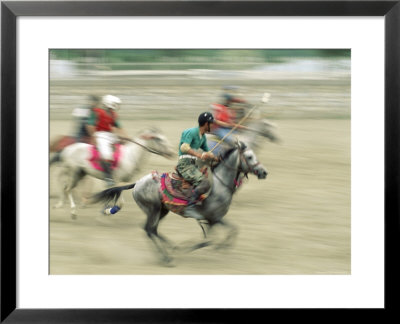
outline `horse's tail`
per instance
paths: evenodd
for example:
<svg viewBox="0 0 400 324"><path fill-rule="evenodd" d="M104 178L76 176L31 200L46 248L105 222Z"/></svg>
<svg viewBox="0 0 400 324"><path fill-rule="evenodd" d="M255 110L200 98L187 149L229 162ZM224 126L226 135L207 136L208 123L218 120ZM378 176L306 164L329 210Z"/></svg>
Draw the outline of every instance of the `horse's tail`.
<svg viewBox="0 0 400 324"><path fill-rule="evenodd" d="M119 198L122 192L122 191L131 189L135 187L136 183L133 183L133 184L122 186L109 188L105 190L93 195L90 199L90 202L93 203L103 202L106 204L110 203L113 199L114 200L114 204L115 206Z"/></svg>

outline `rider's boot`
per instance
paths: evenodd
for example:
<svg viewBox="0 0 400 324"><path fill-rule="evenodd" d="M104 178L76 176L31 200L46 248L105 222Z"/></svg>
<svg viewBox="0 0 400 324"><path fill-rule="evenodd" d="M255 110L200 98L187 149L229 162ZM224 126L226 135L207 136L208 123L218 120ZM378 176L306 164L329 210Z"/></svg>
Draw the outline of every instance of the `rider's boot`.
<svg viewBox="0 0 400 324"><path fill-rule="evenodd" d="M184 216L189 217L191 217L200 220L205 219L202 215L197 212L197 207L198 201L201 195L206 193L210 188L210 184L207 178L205 178L193 189L192 194L192 195L188 201L188 204L184 212Z"/></svg>
<svg viewBox="0 0 400 324"><path fill-rule="evenodd" d="M204 218L202 215L197 212L197 205L200 194L195 188L192 192L192 195L188 201L188 204L185 209L184 212L183 216L188 217L194 218L199 220L203 220Z"/></svg>
<svg viewBox="0 0 400 324"><path fill-rule="evenodd" d="M205 178L193 189L192 194L188 202L188 206L192 206L197 204L198 200L202 194L205 194L210 188L210 183L208 179L206 178Z"/></svg>
<svg viewBox="0 0 400 324"><path fill-rule="evenodd" d="M101 161L101 166L103 167L104 179L107 185L108 186L110 187L114 185L115 183L112 176L111 165L111 163L107 161Z"/></svg>
<svg viewBox="0 0 400 324"><path fill-rule="evenodd" d="M188 199L188 203L187 207L195 206L196 205L199 198L200 198L200 194L195 188L193 191L192 189L192 194L189 200Z"/></svg>

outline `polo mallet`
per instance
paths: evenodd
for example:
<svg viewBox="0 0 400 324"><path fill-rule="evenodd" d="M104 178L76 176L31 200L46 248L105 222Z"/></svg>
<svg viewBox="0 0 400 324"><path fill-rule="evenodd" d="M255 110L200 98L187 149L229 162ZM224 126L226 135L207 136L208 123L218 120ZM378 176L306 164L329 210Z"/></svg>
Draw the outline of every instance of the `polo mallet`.
<svg viewBox="0 0 400 324"><path fill-rule="evenodd" d="M209 152L211 152L215 150L233 131L246 120L257 107L257 105L254 105L253 107L240 121L220 140L218 142ZM262 96L261 102L265 104L266 103L268 102L271 96L270 93L264 93L263 98Z"/></svg>

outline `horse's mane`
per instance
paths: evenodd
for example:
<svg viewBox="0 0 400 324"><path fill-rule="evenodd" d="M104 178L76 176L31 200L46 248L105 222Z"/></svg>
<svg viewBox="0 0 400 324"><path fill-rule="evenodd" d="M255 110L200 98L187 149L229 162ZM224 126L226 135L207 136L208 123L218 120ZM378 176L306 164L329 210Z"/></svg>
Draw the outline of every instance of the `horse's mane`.
<svg viewBox="0 0 400 324"><path fill-rule="evenodd" d="M245 148L246 146L243 142L239 142L239 144L234 146L229 147L225 152L224 150L220 156L220 161L214 165L212 165L211 169L212 171L221 164L223 160L225 160L236 150Z"/></svg>
<svg viewBox="0 0 400 324"><path fill-rule="evenodd" d="M243 150L247 147L245 143L241 141L238 141L234 146L230 146L225 152L224 151L221 157L224 159L228 158L230 154L234 153L232 152L238 149Z"/></svg>
<svg viewBox="0 0 400 324"><path fill-rule="evenodd" d="M137 136L141 135L145 133L161 133L161 131L158 127L152 126L147 126L141 129L137 132Z"/></svg>
<svg viewBox="0 0 400 324"><path fill-rule="evenodd" d="M238 146L234 146L232 147L231 147L227 150L223 152L222 151L221 158L222 159L227 159L234 151L238 149Z"/></svg>

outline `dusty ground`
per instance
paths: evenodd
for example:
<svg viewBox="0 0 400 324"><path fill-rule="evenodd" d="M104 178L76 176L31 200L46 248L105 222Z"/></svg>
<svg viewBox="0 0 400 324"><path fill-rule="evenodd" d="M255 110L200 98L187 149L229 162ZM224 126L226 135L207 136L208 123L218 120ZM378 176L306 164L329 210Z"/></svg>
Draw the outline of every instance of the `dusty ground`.
<svg viewBox="0 0 400 324"><path fill-rule="evenodd" d="M276 119L283 142L280 146L266 141L263 150L258 153L259 160L268 168L269 176L266 181L251 177L238 192L226 218L239 226L239 235L233 247L228 250L216 250L207 248L187 254L176 256L176 266L169 268L160 266L152 247L142 228L146 217L135 204L129 191L124 192L125 206L117 215L107 218L100 214L101 205L78 210L78 220L71 220L67 207L60 209L51 208L57 202L58 194L55 179L57 168L50 170L50 273L55 274L349 274L351 270L350 163L350 119L302 119ZM188 240L201 239L201 230L195 221L170 213L161 224L159 231L178 244ZM126 120L123 125L133 136L138 128L155 123L163 130L173 145L177 145L181 130L194 125L188 118L177 121ZM154 169L161 171L171 171L176 162L167 160L157 156L151 156L146 166L135 176L134 181ZM52 119L50 123L50 135L67 134L71 131L71 121ZM93 191L103 190L103 183L94 180Z"/></svg>

